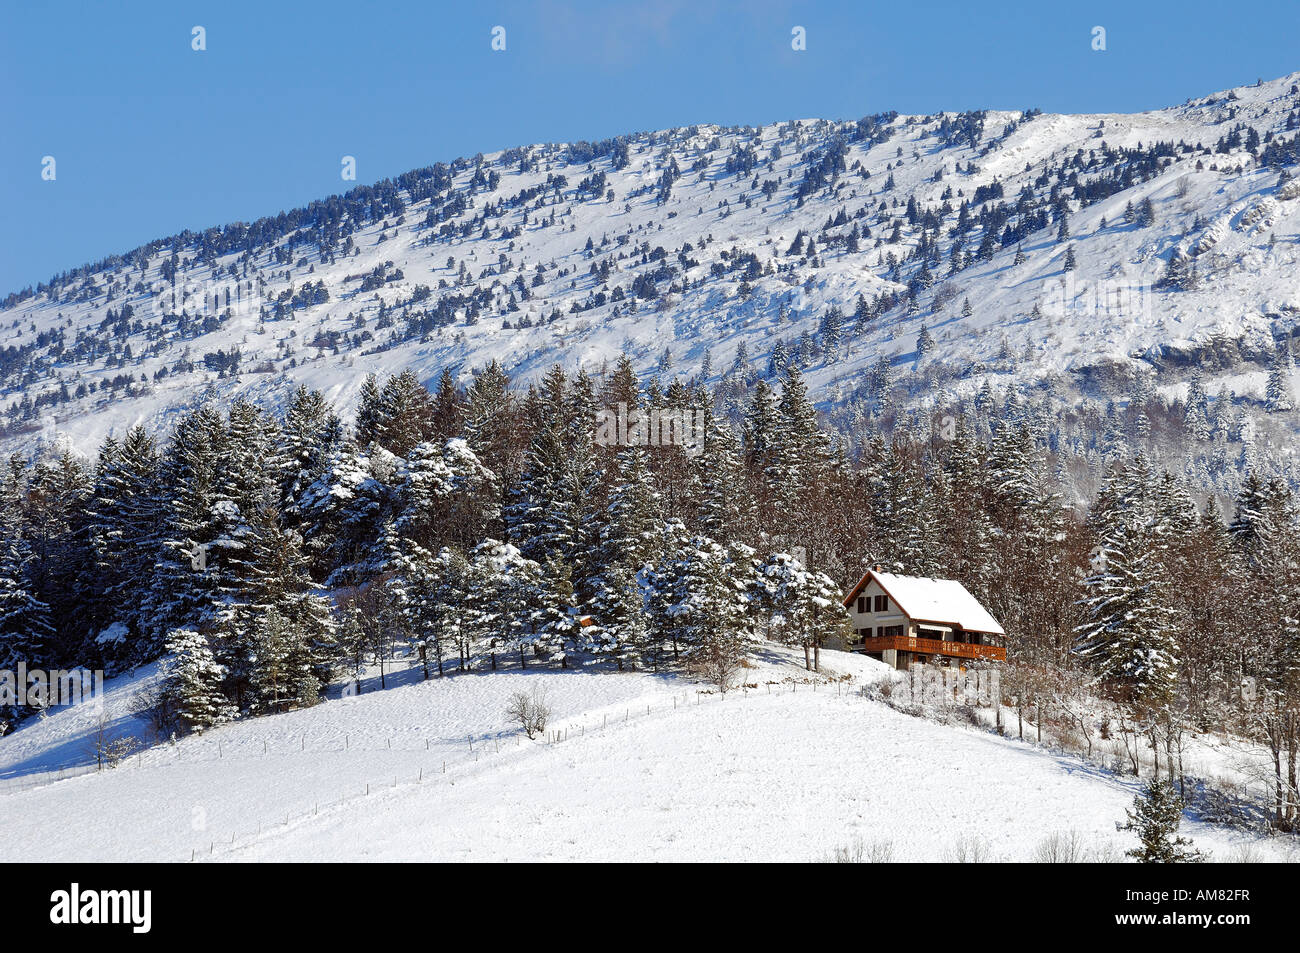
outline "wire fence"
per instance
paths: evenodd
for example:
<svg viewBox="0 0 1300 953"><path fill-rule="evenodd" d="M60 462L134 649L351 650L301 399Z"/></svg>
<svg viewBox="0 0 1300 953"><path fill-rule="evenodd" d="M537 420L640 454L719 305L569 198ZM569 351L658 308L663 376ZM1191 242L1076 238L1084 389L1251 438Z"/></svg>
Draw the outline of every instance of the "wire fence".
<svg viewBox="0 0 1300 953"><path fill-rule="evenodd" d="M47 771L20 774L10 777L0 779L0 795L4 795L46 786L70 778L98 772L100 768L97 764L80 762L63 765Z"/></svg>

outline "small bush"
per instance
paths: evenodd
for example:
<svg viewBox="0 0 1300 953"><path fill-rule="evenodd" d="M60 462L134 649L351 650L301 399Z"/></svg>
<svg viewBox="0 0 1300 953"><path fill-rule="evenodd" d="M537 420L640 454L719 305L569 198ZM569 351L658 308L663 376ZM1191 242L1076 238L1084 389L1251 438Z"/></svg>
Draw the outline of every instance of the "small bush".
<svg viewBox="0 0 1300 953"><path fill-rule="evenodd" d="M986 863L991 862L990 849L987 841L982 838L960 836L945 854L944 861L951 863Z"/></svg>
<svg viewBox="0 0 1300 953"><path fill-rule="evenodd" d="M688 662L688 669L694 675L711 683L724 695L734 687L742 666L743 657L734 646L724 642L702 644L693 651Z"/></svg>
<svg viewBox="0 0 1300 953"><path fill-rule="evenodd" d="M1092 863L1118 863L1125 862L1126 858L1121 848L1111 841L1105 841L1090 848L1085 853L1085 862Z"/></svg>
<svg viewBox="0 0 1300 953"><path fill-rule="evenodd" d="M1264 858L1256 844L1246 842L1237 845L1229 852L1228 862L1236 864L1255 864L1264 862Z"/></svg>
<svg viewBox="0 0 1300 953"><path fill-rule="evenodd" d="M92 732L88 746L90 755L94 758L97 766L100 770L117 767L129 756L141 747L139 740L132 736L113 736L110 731L109 723L106 717L101 716Z"/></svg>
<svg viewBox="0 0 1300 953"><path fill-rule="evenodd" d="M866 842L859 838L850 845L835 848L826 861L832 863L894 863L893 843L888 840L881 840Z"/></svg>
<svg viewBox="0 0 1300 953"><path fill-rule="evenodd" d="M545 692L534 686L531 693L517 692L511 698L505 711L510 721L519 725L530 740L544 732L552 712L545 702Z"/></svg>
<svg viewBox="0 0 1300 953"><path fill-rule="evenodd" d="M173 699L162 691L155 689L142 689L131 696L129 707L131 714L142 720L148 729L146 736L155 741L166 738L181 727Z"/></svg>
<svg viewBox="0 0 1300 953"><path fill-rule="evenodd" d="M1037 863L1062 863L1075 864L1083 862L1085 853L1081 838L1075 830L1066 832L1054 832L1044 839L1035 849L1033 860Z"/></svg>

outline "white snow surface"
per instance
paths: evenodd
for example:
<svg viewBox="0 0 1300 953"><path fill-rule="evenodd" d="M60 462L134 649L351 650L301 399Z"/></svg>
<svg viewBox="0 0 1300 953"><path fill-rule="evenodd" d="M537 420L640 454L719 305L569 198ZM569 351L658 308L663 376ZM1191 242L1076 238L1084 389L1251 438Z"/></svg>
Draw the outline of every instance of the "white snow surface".
<svg viewBox="0 0 1300 953"><path fill-rule="evenodd" d="M863 657L823 651L823 670L850 678L813 685L796 652L768 645L744 676L749 688L722 697L685 678L637 673L542 670L466 673L421 683L415 670L390 676L389 688L326 702L307 710L249 720L145 751L122 767L22 790L0 791L0 861L652 860L816 860L855 842L891 841L898 861L947 860L964 841L979 841L992 859L1023 860L1051 833L1073 831L1092 849L1128 847L1115 825L1133 799L1135 783L1069 758L972 728L949 727L900 713L853 691L864 683L891 677L889 669ZM83 753L99 714L89 708L61 710L0 740L0 774L27 776ZM510 694L538 687L554 710L549 737L528 741L507 725L503 711ZM142 730L129 713L131 697L158 676L149 669L111 682L102 711L116 734ZM1184 828L1199 845L1222 857L1254 839L1245 833L1188 821ZM1266 842L1256 848L1273 860L1287 856L1283 842Z"/></svg>

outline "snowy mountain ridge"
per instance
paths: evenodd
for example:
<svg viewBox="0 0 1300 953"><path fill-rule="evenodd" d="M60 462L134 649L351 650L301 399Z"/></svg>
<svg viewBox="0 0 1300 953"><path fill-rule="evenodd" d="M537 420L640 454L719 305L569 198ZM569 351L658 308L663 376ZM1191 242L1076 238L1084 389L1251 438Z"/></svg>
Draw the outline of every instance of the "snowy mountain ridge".
<svg viewBox="0 0 1300 953"><path fill-rule="evenodd" d="M349 410L366 375L412 368L427 382L449 367L463 380L495 358L515 380L532 381L554 362L598 371L624 350L642 374L699 379L715 387L724 407L738 405L751 381L797 360L830 417L848 431L886 406L973 405L987 390L1016 391L1046 419L1060 412L1059 439L1101 444L1105 421L1140 401L1178 402L1202 388L1210 397L1205 431L1189 437L1230 461L1258 443L1284 456L1296 421L1265 389L1279 349L1300 327L1300 180L1290 178L1300 157L1299 73L1130 116L998 111L911 117L888 113L849 122L803 120L756 127L695 126L589 143L535 145L439 164L256 222L181 234L70 272L3 300L0 382L5 442L14 450L68 446L84 455L137 422L164 433L180 411L208 398L242 395L274 402L302 382Z"/></svg>

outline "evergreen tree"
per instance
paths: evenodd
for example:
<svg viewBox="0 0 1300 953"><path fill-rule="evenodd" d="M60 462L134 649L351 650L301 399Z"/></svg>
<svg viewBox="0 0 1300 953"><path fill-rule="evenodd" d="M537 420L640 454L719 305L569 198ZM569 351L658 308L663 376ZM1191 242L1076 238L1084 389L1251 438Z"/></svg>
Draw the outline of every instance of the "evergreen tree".
<svg viewBox="0 0 1300 953"><path fill-rule="evenodd" d="M1123 699L1145 709L1160 708L1171 700L1178 674L1179 659L1173 627L1174 615L1160 588L1155 544L1161 532L1145 496L1142 481L1148 479L1144 468L1117 467L1112 470L1105 493L1110 497L1096 513L1099 539L1098 567L1086 583L1086 621L1078 628L1078 652L1093 664L1100 678L1118 690Z"/></svg>
<svg viewBox="0 0 1300 953"><path fill-rule="evenodd" d="M283 472L280 482L280 506L290 521L296 517L298 504L305 490L324 474L330 455L342 445L344 438L342 421L320 392L300 385L293 394L280 431L281 444L278 455L283 464Z"/></svg>
<svg viewBox="0 0 1300 953"><path fill-rule="evenodd" d="M699 527L704 534L725 544L749 538L753 532L754 509L744 478L740 443L731 427L723 420L713 416L707 431L704 450L699 459Z"/></svg>
<svg viewBox="0 0 1300 953"><path fill-rule="evenodd" d="M411 369L406 369L389 379L381 389L374 428L374 440L396 457L405 457L418 444L426 440L433 434L435 413L433 398Z"/></svg>
<svg viewBox="0 0 1300 953"><path fill-rule="evenodd" d="M1290 385L1291 361L1289 343L1284 341L1275 351L1270 364L1266 387L1266 404L1269 414L1289 411L1294 407Z"/></svg>
<svg viewBox="0 0 1300 953"><path fill-rule="evenodd" d="M0 670L16 673L21 662L28 670L45 668L50 659L49 650L54 634L50 621L50 608L32 593L28 576L30 557L26 544L12 527L0 527ZM13 721L23 713L12 705L6 720Z"/></svg>
<svg viewBox="0 0 1300 953"><path fill-rule="evenodd" d="M763 565L757 575L758 599L770 615L769 629L778 641L803 647L806 669L820 671L820 649L828 637L844 639L849 629L849 616L840 600L842 594L834 580L822 573L811 571L787 553L775 553Z"/></svg>
<svg viewBox="0 0 1300 953"><path fill-rule="evenodd" d="M383 400L379 383L375 374L371 373L364 380L361 387L354 427L354 437L358 445L364 448L379 439L379 431L383 418Z"/></svg>
<svg viewBox="0 0 1300 953"><path fill-rule="evenodd" d="M162 463L162 476L168 491L167 508L163 521L160 546L145 609L146 638L153 655L160 649L167 633L176 628L204 629L223 618L225 602L236 586L235 566L241 546L235 537L241 525L239 508L231 497L232 487L225 481L225 466L229 455L228 436L224 419L213 407L204 406L183 418L177 426Z"/></svg>
<svg viewBox="0 0 1300 953"><path fill-rule="evenodd" d="M226 673L218 663L205 637L192 629L176 629L169 633L165 642L166 659L160 701L168 713L174 716L185 731L197 733L234 719L237 712L220 690Z"/></svg>
<svg viewBox="0 0 1300 953"><path fill-rule="evenodd" d="M1117 825L1117 829L1135 831L1139 839L1139 846L1125 853L1140 863L1196 863L1204 860L1200 852L1194 849L1191 841L1178 835L1183 804L1181 799L1170 783L1152 779L1135 799L1133 809L1126 811L1128 819L1126 823Z"/></svg>
<svg viewBox="0 0 1300 953"><path fill-rule="evenodd" d="M918 361L922 361L933 351L935 344L933 337L924 321L923 320L916 341L916 352Z"/></svg>

